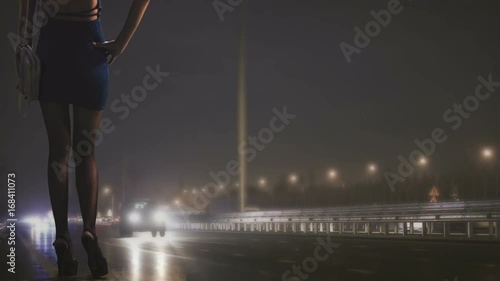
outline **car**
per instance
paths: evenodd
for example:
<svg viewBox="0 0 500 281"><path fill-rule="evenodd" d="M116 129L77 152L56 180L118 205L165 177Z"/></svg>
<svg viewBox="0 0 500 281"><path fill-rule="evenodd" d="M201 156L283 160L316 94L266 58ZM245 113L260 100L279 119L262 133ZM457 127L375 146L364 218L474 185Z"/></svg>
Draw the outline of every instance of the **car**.
<svg viewBox="0 0 500 281"><path fill-rule="evenodd" d="M133 232L139 232L150 231L153 237L157 237L158 232L161 237L165 236L166 230L166 218L164 212L157 203L152 200L135 200L124 205L120 213L119 228L120 237L128 237L132 236Z"/></svg>

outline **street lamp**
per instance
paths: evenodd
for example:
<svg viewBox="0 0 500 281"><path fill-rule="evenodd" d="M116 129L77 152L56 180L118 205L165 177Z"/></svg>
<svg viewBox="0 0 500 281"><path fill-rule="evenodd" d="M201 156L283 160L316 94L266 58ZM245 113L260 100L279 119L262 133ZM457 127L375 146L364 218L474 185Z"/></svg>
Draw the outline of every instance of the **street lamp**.
<svg viewBox="0 0 500 281"><path fill-rule="evenodd" d="M263 188L266 187L267 183L267 180L264 178L260 178L258 182L259 186Z"/></svg>
<svg viewBox="0 0 500 281"><path fill-rule="evenodd" d="M487 159L491 159L493 157L493 153L494 154L492 149L490 148L485 148L482 150L482 154L483 158Z"/></svg>
<svg viewBox="0 0 500 281"><path fill-rule="evenodd" d="M421 166L425 166L429 163L428 162L427 158L423 157L421 159L420 157L418 164Z"/></svg>
<svg viewBox="0 0 500 281"><path fill-rule="evenodd" d="M113 190L109 187L105 187L104 190L104 194L111 194L111 221L114 222L114 194Z"/></svg>
<svg viewBox="0 0 500 281"><path fill-rule="evenodd" d="M494 157L494 152L492 148L486 147L487 148L483 148L481 152L482 158L489 162L490 160L491 162ZM496 171L496 198L498 198L499 192L499 178L498 171ZM486 179L487 175L485 171L484 182L484 199L486 199Z"/></svg>
<svg viewBox="0 0 500 281"><path fill-rule="evenodd" d="M298 179L298 176L295 174L291 174L289 177L289 179L290 183L294 184L297 183Z"/></svg>
<svg viewBox="0 0 500 281"><path fill-rule="evenodd" d="M373 174L374 173L377 171L377 166L374 164L372 163L368 165L368 172Z"/></svg>
<svg viewBox="0 0 500 281"><path fill-rule="evenodd" d="M337 176L337 171L333 169L330 169L327 174L327 177L331 180L335 179Z"/></svg>

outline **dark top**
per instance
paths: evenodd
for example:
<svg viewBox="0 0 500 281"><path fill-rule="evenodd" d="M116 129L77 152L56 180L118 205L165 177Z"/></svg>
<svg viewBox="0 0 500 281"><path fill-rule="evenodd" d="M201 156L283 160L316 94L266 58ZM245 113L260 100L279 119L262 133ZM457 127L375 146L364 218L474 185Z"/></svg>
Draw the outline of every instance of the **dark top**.
<svg viewBox="0 0 500 281"><path fill-rule="evenodd" d="M66 16L85 17L91 17L96 16L99 18L102 8L101 10L100 0L98 0L97 3L97 4L94 8L84 11L70 13L68 12L59 12L55 15L58 16Z"/></svg>

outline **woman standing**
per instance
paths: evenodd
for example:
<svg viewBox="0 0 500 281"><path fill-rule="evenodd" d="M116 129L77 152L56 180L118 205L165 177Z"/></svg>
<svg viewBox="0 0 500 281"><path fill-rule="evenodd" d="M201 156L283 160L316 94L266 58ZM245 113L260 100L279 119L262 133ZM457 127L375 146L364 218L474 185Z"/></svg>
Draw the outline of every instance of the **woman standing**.
<svg viewBox="0 0 500 281"><path fill-rule="evenodd" d="M48 137L49 146L48 165L48 182L50 198L56 227L56 239L53 244L57 255L58 276L75 276L78 271L78 263L73 257L71 240L68 229L68 165L69 151L73 149L73 154L77 153L78 163L75 168L76 184L83 221L83 231L81 239L88 256L88 265L94 279L108 274L107 262L99 246L95 230L98 187L98 175L94 153L95 137L90 143L84 133L91 132L98 128L108 96L108 80L109 66L126 48L141 20L150 0L134 0L123 28L115 40L105 41L100 21L101 7L100 0L67 0L63 1L45 0L20 0L20 10L19 33L22 38L27 38L24 17L32 20L36 1L42 1L41 5L47 13L48 22L41 29L36 52L41 62L41 76L39 100ZM73 106L73 131L72 136L69 113L69 103ZM26 43L31 44L31 40L27 39Z"/></svg>

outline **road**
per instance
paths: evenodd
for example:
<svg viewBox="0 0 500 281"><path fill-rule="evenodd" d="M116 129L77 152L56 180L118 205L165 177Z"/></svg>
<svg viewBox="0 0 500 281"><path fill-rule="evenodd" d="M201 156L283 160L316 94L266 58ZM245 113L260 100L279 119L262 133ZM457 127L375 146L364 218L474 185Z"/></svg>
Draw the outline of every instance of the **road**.
<svg viewBox="0 0 500 281"><path fill-rule="evenodd" d="M117 230L111 226L100 225L97 230L103 251L109 262L110 272L106 280L135 281L160 281L164 280L175 281L187 280L192 281L233 281L316 280L335 281L380 280L451 281L480 280L495 281L500 280L500 243L493 243L415 241L401 241L374 239L313 237L252 234L227 234L211 232L199 233L169 232L165 238L158 237L154 238L148 233L137 233L131 238L118 238ZM55 238L51 227L18 225L16 231L16 273L12 274L7 271L6 255L8 254L8 247L3 238L0 246L2 261L0 268L0 280L57 280L56 258L51 244ZM90 273L86 265L86 256L79 239L82 226L72 223L70 228L76 251L75 256L80 262L80 269L78 277L66 280L90 280Z"/></svg>

